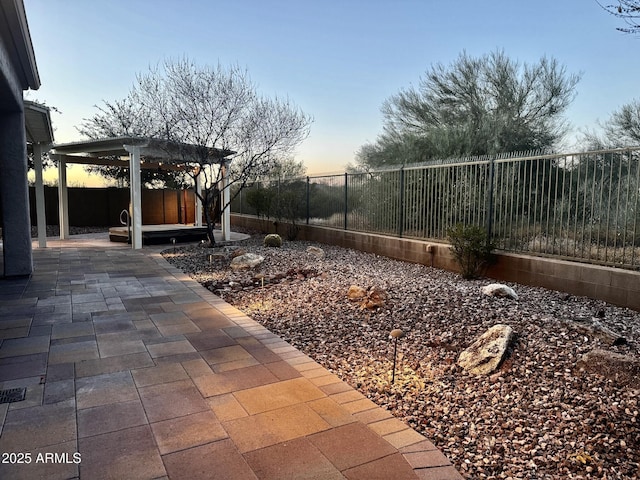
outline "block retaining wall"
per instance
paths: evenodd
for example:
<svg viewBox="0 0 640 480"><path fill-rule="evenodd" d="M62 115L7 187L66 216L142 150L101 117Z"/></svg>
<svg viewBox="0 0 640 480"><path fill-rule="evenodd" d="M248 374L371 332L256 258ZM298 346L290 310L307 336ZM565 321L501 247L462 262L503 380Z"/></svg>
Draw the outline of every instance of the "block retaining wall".
<svg viewBox="0 0 640 480"><path fill-rule="evenodd" d="M491 279L547 288L575 295L598 299L620 306L640 311L640 272L550 258L545 258L507 253L499 253L497 263L488 270L487 275ZM300 225L299 239L334 245L372 253L400 260L428 265L441 269L458 272L459 268L450 251L448 244L387 236L318 226ZM272 221L251 216L232 214L231 219L232 225L273 233L277 231ZM286 226L281 224L277 232L284 236Z"/></svg>

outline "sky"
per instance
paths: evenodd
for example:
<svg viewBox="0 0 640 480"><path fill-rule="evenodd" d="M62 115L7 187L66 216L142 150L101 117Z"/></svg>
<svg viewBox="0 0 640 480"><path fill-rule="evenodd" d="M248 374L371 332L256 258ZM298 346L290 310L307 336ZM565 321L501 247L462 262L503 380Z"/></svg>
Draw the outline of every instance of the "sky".
<svg viewBox="0 0 640 480"><path fill-rule="evenodd" d="M237 65L246 69L262 94L288 98L313 118L310 135L297 150L296 159L304 162L308 174L343 172L363 144L375 141L384 123L379 109L386 99L405 88L418 85L422 76L435 64L449 65L464 51L476 57L501 49L512 59L533 64L545 56L556 58L571 73L582 73L576 97L566 114L574 130L567 140L570 146L581 130L597 128L597 122L606 120L615 109L640 97L640 37L624 34L615 29L626 24L605 12L595 0L490 0L460 0L453 2L426 0L88 0L24 0L27 17L42 86L38 91L26 94L28 99L44 102L60 111L52 113L55 141L61 143L83 140L75 128L98 111L95 106L125 97L138 75L166 59L187 57L202 65Z"/></svg>

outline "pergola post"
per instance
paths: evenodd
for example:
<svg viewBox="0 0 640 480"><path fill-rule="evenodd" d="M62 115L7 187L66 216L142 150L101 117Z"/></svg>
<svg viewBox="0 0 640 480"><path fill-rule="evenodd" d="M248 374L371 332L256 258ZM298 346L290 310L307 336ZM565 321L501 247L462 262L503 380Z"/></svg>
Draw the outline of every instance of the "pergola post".
<svg viewBox="0 0 640 480"><path fill-rule="evenodd" d="M222 234L224 241L230 241L231 237L230 218L230 191L229 168L230 160L224 160L220 167L223 169L222 186L222 190L221 194L222 198L222 223L221 221Z"/></svg>
<svg viewBox="0 0 640 480"><path fill-rule="evenodd" d="M38 243L40 248L46 248L46 224L47 226L43 177L43 171L42 156L44 152L49 150L50 146L51 145L38 143L33 145L33 152L35 175L35 186L36 210L38 237Z"/></svg>
<svg viewBox="0 0 640 480"><path fill-rule="evenodd" d="M133 249L142 249L142 228L141 205L141 186L140 163L140 146L130 145L124 145L124 149L130 154L129 164L130 174L130 190L132 237L131 241Z"/></svg>
<svg viewBox="0 0 640 480"><path fill-rule="evenodd" d="M195 214L194 225L198 227L202 226L203 209L202 204L199 197L202 191L202 187L201 178L202 173L201 172L194 177L194 187L195 195L194 193L195 201Z"/></svg>
<svg viewBox="0 0 640 480"><path fill-rule="evenodd" d="M67 240L69 237L69 223L68 200L67 180L66 161L63 155L56 155L58 162L58 187L59 209L59 232L60 240Z"/></svg>

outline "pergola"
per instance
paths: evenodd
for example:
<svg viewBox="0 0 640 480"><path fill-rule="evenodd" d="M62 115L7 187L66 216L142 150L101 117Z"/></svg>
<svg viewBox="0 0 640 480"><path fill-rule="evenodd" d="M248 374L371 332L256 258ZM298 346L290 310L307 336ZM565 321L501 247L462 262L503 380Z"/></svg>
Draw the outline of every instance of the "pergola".
<svg viewBox="0 0 640 480"><path fill-rule="evenodd" d="M171 170L193 168L198 168L206 164L218 164L222 170L221 201L223 207L222 214L222 231L224 240L230 240L229 175L229 165L231 160L227 157L235 152L228 150L224 150L142 137L118 137L105 139L84 141L54 145L49 153L58 163L59 180L58 185L60 229L60 240L69 238L69 223L66 169L67 164L103 165L128 167L130 178L130 209L132 233L132 249L142 249L141 174L141 169L160 169ZM196 226L202 226L202 206L197 195L202 188L199 175L194 186L196 193Z"/></svg>
<svg viewBox="0 0 640 480"><path fill-rule="evenodd" d="M49 108L40 104L25 100L24 102L25 124L25 129L28 153L33 153L34 168L36 177L35 187L38 239L40 247L46 247L46 230L45 203L43 183L43 173L42 154L49 149L54 140Z"/></svg>

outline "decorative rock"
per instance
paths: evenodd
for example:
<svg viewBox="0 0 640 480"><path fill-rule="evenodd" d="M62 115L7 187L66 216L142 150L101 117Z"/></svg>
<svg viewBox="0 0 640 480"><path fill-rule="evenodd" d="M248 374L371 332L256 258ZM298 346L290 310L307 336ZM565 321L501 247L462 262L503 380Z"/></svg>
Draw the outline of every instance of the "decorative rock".
<svg viewBox="0 0 640 480"><path fill-rule="evenodd" d="M237 248L230 251L231 253L231 257L234 258L241 256L246 254L248 252L244 249L240 248Z"/></svg>
<svg viewBox="0 0 640 480"><path fill-rule="evenodd" d="M613 380L619 386L630 386L631 388L640 389L640 358L628 355L624 355L600 349L595 349L581 356L576 365L586 371L599 374Z"/></svg>
<svg viewBox="0 0 640 480"><path fill-rule="evenodd" d="M265 236L264 241L264 246L271 247L282 247L283 243L282 238L277 234L269 234Z"/></svg>
<svg viewBox="0 0 640 480"><path fill-rule="evenodd" d="M513 331L510 326L502 324L497 324L492 327L477 339L474 343L461 353L458 359L458 365L474 375L484 375L489 374L495 371L503 360L507 350L513 338Z"/></svg>
<svg viewBox="0 0 640 480"><path fill-rule="evenodd" d="M351 301L358 301L364 299L367 295L367 291L363 288L359 286L355 285L351 285L348 290L347 295L348 299Z"/></svg>
<svg viewBox="0 0 640 480"><path fill-rule="evenodd" d="M372 287L367 291L362 287L355 285L351 285L347 293L347 296L350 301L361 301L360 305L361 309L368 309L372 310L376 308L383 307L386 303L388 296L385 290L378 287Z"/></svg>
<svg viewBox="0 0 640 480"><path fill-rule="evenodd" d="M233 272L225 263L212 268L203 261L203 250L184 245L184 255L173 255L170 245L165 253L168 261L208 283L209 289L303 352L312 356L370 399L433 440L465 478L507 477L516 478L638 478L640 398L620 377L586 373L575 366L577 359L597 347L638 358L640 313L581 297L530 286L517 302L518 308L496 308L502 304L517 305L514 300L489 297L479 302L480 288L498 280L470 283L449 272L396 261L330 245L291 241L280 250L263 247L264 233L240 244L245 250L265 256L265 261L253 270ZM461 352L496 322L511 325L517 337L522 331L523 341L492 375L472 376L456 363ZM361 300L352 303L347 300L347 290L352 283L368 289L373 283L389 289L388 305L376 311L358 311ZM591 324L593 317L627 339L628 344L613 348L605 347L603 340L562 323L563 319ZM399 341L395 385L390 385L394 339L388 340L391 329L398 327L406 333ZM321 275L298 282L285 272L304 269L307 261ZM309 245L318 245L326 252L325 261L316 260L305 252ZM252 279L261 270L271 278L263 291ZM227 286L230 281L244 283L252 280L252 290ZM598 455L589 465L577 460L587 454ZM506 283L520 293L519 286ZM596 312L604 309L604 319Z"/></svg>
<svg viewBox="0 0 640 480"><path fill-rule="evenodd" d="M507 297L518 301L518 296L514 290L506 285L502 284L491 284L486 286L482 287L482 293L489 296L500 297Z"/></svg>
<svg viewBox="0 0 640 480"><path fill-rule="evenodd" d="M367 309L371 310L377 308L385 306L388 297L387 292L382 289L378 287L372 287L367 293L367 297L361 304L361 309Z"/></svg>
<svg viewBox="0 0 640 480"><path fill-rule="evenodd" d="M318 259L323 259L325 255L325 251L320 248L315 246L309 246L306 250L307 254L308 254Z"/></svg>
<svg viewBox="0 0 640 480"><path fill-rule="evenodd" d="M244 254L236 257L232 260L230 265L232 270L237 271L237 270L250 269L260 264L264 261L264 257L255 254L249 253Z"/></svg>

